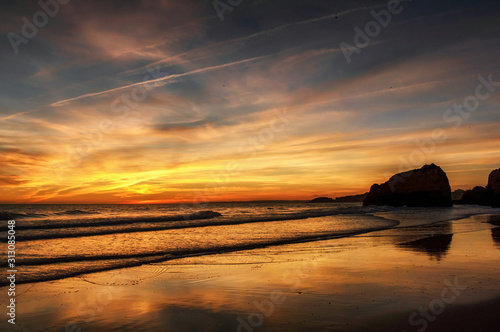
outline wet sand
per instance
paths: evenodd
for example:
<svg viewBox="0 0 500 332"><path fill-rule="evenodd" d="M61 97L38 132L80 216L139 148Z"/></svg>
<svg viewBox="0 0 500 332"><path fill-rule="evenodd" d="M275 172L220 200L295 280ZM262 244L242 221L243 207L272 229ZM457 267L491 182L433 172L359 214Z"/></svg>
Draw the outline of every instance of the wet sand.
<svg viewBox="0 0 500 332"><path fill-rule="evenodd" d="M386 230L351 237L190 258L86 275L62 280L21 285L17 287L17 314L15 327L8 323L5 317L0 323L1 331L257 331L499 331L500 323L496 314L500 305L500 246L499 227L488 223L488 217L479 216L451 222L444 222L427 226ZM5 295L1 304L5 309Z"/></svg>

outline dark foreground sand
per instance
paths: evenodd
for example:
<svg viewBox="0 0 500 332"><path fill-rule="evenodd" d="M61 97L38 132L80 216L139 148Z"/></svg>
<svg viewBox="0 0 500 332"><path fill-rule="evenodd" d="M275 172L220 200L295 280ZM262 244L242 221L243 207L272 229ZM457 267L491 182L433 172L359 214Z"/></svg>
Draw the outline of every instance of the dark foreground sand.
<svg viewBox="0 0 500 332"><path fill-rule="evenodd" d="M485 216L421 227L388 230L353 237L208 256L187 258L163 263L92 274L63 280L18 286L16 326L8 324L5 312L0 327L4 331L263 331L500 331L500 232L500 228L488 223ZM6 296L1 296L4 312ZM0 292L6 293L5 286Z"/></svg>

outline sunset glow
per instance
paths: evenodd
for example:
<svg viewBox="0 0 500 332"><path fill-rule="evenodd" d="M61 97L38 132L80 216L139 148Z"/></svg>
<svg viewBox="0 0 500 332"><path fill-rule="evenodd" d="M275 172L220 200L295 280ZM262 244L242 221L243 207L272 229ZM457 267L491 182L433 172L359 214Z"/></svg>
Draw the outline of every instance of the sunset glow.
<svg viewBox="0 0 500 332"><path fill-rule="evenodd" d="M275 11L270 1L234 10L221 23L209 1L205 8L194 1L148 1L119 7L102 5L99 11L84 3L69 2L28 44L20 44L17 55L6 37L2 36L2 88L0 92L0 203L157 203L252 200L305 200L320 196L336 197L367 192L372 184L386 181L392 174L431 163L439 164L448 175L453 190L485 185L490 171L500 166L500 91L493 91L472 111L446 113L475 93L481 78L500 82L498 16L486 8L470 15L468 6L450 11L444 6L428 11L418 3L402 2L403 11L365 48L348 63L340 46L342 41L353 45L354 28L373 20L370 9L349 1L341 6L322 4L324 12L305 9L290 14L283 7L283 22L267 20L263 6ZM22 30L22 17L41 9L34 5L11 8L15 14L0 23L5 34ZM491 30L482 29L490 22Z"/></svg>

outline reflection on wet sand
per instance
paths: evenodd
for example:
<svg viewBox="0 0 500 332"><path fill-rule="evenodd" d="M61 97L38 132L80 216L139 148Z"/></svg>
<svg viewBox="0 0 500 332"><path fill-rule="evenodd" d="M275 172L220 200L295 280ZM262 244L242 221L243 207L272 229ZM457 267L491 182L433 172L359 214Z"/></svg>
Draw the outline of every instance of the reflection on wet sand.
<svg viewBox="0 0 500 332"><path fill-rule="evenodd" d="M427 254L431 260L435 260L439 261L445 257L450 247L453 235L453 230L450 222L444 222L424 227L419 227L412 229L402 229L398 237L397 247ZM419 235L418 228L426 229L426 233ZM421 236L425 234L427 236L423 237ZM428 236L430 231L431 236ZM410 234L405 234L407 232Z"/></svg>
<svg viewBox="0 0 500 332"><path fill-rule="evenodd" d="M491 229L491 233L492 239L496 246L500 248L500 227L496 227ZM498 226L500 226L500 216L496 215L490 215L492 216L488 216L488 222L491 224Z"/></svg>
<svg viewBox="0 0 500 332"><path fill-rule="evenodd" d="M421 239L414 241L403 243L399 245L400 247L413 250L419 252L427 254L431 260L435 260L439 261L444 258L446 254L450 247L452 240L453 234L446 234L442 235L438 235Z"/></svg>
<svg viewBox="0 0 500 332"><path fill-rule="evenodd" d="M488 222L494 225L499 226L500 226L500 215L489 215L488 218L487 222Z"/></svg>
<svg viewBox="0 0 500 332"><path fill-rule="evenodd" d="M492 234L492 238L496 246L498 246L500 249L500 227L496 227L496 228L491 229Z"/></svg>

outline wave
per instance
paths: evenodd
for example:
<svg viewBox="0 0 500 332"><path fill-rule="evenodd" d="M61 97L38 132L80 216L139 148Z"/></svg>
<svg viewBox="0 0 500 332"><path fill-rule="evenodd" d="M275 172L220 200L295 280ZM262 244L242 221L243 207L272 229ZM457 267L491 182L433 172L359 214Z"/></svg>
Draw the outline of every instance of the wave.
<svg viewBox="0 0 500 332"><path fill-rule="evenodd" d="M13 217L12 213L5 211L0 211L0 220L11 220Z"/></svg>
<svg viewBox="0 0 500 332"><path fill-rule="evenodd" d="M181 220L198 220L209 219L222 216L220 213L212 211L202 211L191 214L169 216L151 217L146 217L122 219L106 219L98 221L89 221L73 223L43 224L20 225L15 227L19 230L40 229L52 229L76 227L84 227L107 226L114 226L137 223L154 222L183 221Z"/></svg>
<svg viewBox="0 0 500 332"><path fill-rule="evenodd" d="M67 211L55 213L55 215L82 215L93 214L97 214L100 212L91 211L73 210L67 210Z"/></svg>
<svg viewBox="0 0 500 332"><path fill-rule="evenodd" d="M186 215L181 215L158 217L146 217L115 220L117 219L109 219L96 222L48 224L36 225L16 225L16 230L38 230L65 229L62 233L53 232L42 234L26 234L18 233L16 237L16 241L28 241L48 239L85 237L90 236L98 236L123 233L145 232L166 230L183 229L214 226L225 226L265 222L296 220L345 214L356 214L360 213L360 207L349 207L340 209L324 211L311 210L295 213L262 216L258 217L252 216L240 216L237 218L229 218L216 220L212 220L223 215L213 211L202 211ZM364 210L363 214L368 213L382 212L390 210L392 208L381 207L377 208L361 208ZM118 226L123 226L143 223L143 225L137 226L119 228ZM117 226L112 228L101 228L91 229L100 226ZM0 239L0 242L6 242L6 237ZM211 220L206 222L199 222L202 220Z"/></svg>
<svg viewBox="0 0 500 332"><path fill-rule="evenodd" d="M37 213L8 213L15 219L16 219L20 217L23 218L36 218L45 217L49 216L47 214Z"/></svg>
<svg viewBox="0 0 500 332"><path fill-rule="evenodd" d="M133 232L152 232L157 230L232 225L263 222L297 220L318 217L340 215L344 216L302 222L280 222L276 225L262 224L221 232L218 228L173 232L169 234L160 233L155 241L148 241L150 234L141 234L129 236L136 242L128 242L129 235L105 238L98 237L80 240L89 242L88 248L127 240L126 244L141 243L145 245L127 252L127 248L117 245L106 251L92 250L78 250L74 248L68 251L46 252L39 249L61 244L71 246L72 241L63 240L52 243L21 243L20 250L25 254L16 259L16 265L20 266L19 284L61 279L89 273L111 270L195 256L200 256L305 242L320 241L353 236L388 229L398 229L402 227L420 227L423 223L430 224L444 220L456 219L465 214L481 214L493 211L478 208L430 209L349 206L336 209L311 209L287 213L254 215L260 211L248 210L246 215L240 208L236 214L229 212L225 216L213 211L202 211L186 215L158 217L160 221L151 222L155 217L138 217L118 220L109 218L74 221L64 220L78 226L72 227L68 224L47 224L53 221L46 219L29 221L32 225L16 224L16 230L21 226L25 228L16 234L16 239L23 236L25 241L48 238L78 237ZM178 218L175 222L164 221L169 218ZM100 222L99 226L91 228L93 222ZM176 241L177 237L182 240L184 236L190 241ZM6 285L6 281L0 279L0 286ZM209 234L222 235L212 239ZM254 237L246 236L254 234L248 229L256 231ZM0 264L6 263L6 259L0 259ZM317 224L323 227L308 227ZM46 225L36 225L45 221ZM164 244L161 240L171 241ZM278 230L276 233L267 229ZM267 236L259 236L259 232ZM225 215L227 210L221 210ZM281 233L282 228L287 232ZM334 220L331 224L325 223Z"/></svg>
<svg viewBox="0 0 500 332"><path fill-rule="evenodd" d="M31 276L27 279L16 280L17 284L54 280L66 278L94 272L98 272L153 263L163 262L176 259L190 257L211 255L246 250L258 249L267 247L299 243L328 240L346 237L387 229L395 226L399 223L395 221L389 221L381 218L373 217L384 221L384 225L356 230L339 232L333 232L326 234L301 236L269 240L258 242L202 248L183 249L145 253L85 256L77 256L49 258L38 259L34 258L20 259L16 261L16 266L26 266L49 265L59 264L60 265L84 262L90 262L99 263L95 266L83 266L79 271L65 271L50 275L37 275ZM0 280L0 287L8 284L8 281ZM111 264L102 264L97 262L105 262L116 261Z"/></svg>
<svg viewBox="0 0 500 332"><path fill-rule="evenodd" d="M165 216L157 217L147 217L123 219L106 219L98 221L90 221L71 223L40 224L20 225L16 225L16 230L55 229L82 228L101 226L117 226L138 223L148 223L163 222L176 221L199 220L211 219L222 216L220 213L212 211L201 211L192 214L186 215Z"/></svg>

